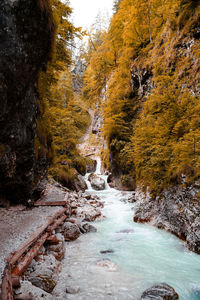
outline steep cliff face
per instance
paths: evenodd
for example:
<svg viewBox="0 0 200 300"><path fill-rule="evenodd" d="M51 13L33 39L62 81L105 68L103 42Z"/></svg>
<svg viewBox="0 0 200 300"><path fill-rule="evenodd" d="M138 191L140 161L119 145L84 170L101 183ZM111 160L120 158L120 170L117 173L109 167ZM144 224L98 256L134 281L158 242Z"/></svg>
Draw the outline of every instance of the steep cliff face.
<svg viewBox="0 0 200 300"><path fill-rule="evenodd" d="M41 117L37 104L38 93L37 88L38 75L42 66L44 69L48 59L54 32L54 26L52 20L51 10L48 1L38 0L39 1L25 0L4 0L0 2L0 105L1 107L0 116L0 191L1 197L9 199L12 203L25 202L30 198L36 197L37 191L37 187L39 183L45 176L48 164L48 148L51 142L47 137L46 142L46 150L45 155L41 156L35 155L35 144L36 120Z"/></svg>

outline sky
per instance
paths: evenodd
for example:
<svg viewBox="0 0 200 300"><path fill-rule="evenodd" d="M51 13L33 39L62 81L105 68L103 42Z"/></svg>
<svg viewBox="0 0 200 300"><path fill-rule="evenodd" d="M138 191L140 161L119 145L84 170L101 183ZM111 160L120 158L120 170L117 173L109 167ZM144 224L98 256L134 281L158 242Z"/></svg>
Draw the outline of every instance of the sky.
<svg viewBox="0 0 200 300"><path fill-rule="evenodd" d="M113 1L114 0L70 0L71 6L73 9L73 16L72 16L74 23L75 26L79 27L83 27L84 30L88 29L95 23L95 19L99 12L103 15L107 13L108 13L110 17L112 13Z"/></svg>

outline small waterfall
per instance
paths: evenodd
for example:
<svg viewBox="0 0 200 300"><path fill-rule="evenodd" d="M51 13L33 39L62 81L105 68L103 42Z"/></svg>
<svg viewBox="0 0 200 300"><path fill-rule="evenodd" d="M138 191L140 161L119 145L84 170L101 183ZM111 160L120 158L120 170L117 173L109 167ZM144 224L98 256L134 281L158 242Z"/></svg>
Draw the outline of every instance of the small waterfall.
<svg viewBox="0 0 200 300"><path fill-rule="evenodd" d="M101 158L100 157L96 157L95 159L97 162L97 164L95 174L100 175L101 175Z"/></svg>

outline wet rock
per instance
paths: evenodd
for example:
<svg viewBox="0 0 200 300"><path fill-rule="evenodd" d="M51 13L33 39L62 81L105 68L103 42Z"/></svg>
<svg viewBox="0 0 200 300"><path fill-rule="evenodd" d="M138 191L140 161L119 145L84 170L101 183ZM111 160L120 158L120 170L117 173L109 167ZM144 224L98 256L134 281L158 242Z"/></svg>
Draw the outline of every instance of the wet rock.
<svg viewBox="0 0 200 300"><path fill-rule="evenodd" d="M79 227L77 225L70 222L65 222L63 226L63 233L65 241L73 241L77 239L80 235L81 233Z"/></svg>
<svg viewBox="0 0 200 300"><path fill-rule="evenodd" d="M179 299L179 297L175 290L170 286L168 284L162 283L164 284L160 284L153 286L145 291L142 295L141 298L141 300L153 300L151 299L160 300L175 300Z"/></svg>
<svg viewBox="0 0 200 300"><path fill-rule="evenodd" d="M82 226L83 230L84 228L84 233L88 233L93 232L93 233L97 232L97 231L96 227L90 224L86 223L85 222Z"/></svg>
<svg viewBox="0 0 200 300"><path fill-rule="evenodd" d="M101 250L100 253L103 254L109 254L114 253L114 250L112 249L109 249L105 250Z"/></svg>
<svg viewBox="0 0 200 300"><path fill-rule="evenodd" d="M105 182L102 178L97 175L93 173L91 173L88 178L88 179L90 182L93 189L98 190L104 190L105 188Z"/></svg>
<svg viewBox="0 0 200 300"><path fill-rule="evenodd" d="M16 294L14 299L21 300L24 298L18 298L22 295L28 295L30 292L31 296L29 296L34 298L25 298L25 300L42 300L40 299L49 300L54 300L52 295L37 287L31 284L31 282L27 281L21 281L21 287L15 291Z"/></svg>
<svg viewBox="0 0 200 300"><path fill-rule="evenodd" d="M47 177L47 171L49 163L48 158L48 152L51 146L51 138L47 133L45 128L42 128L45 141L37 150L35 144L37 118L41 119L40 110L37 106L38 96L38 92L37 88L39 73L42 68L44 69L48 60L54 34L54 25L52 21L52 15L48 0L40 4L40 2L29 0L16 0L14 1L0 1L0 17L1 21L0 32L1 39L0 50L0 108L1 106L0 117L1 128L0 135L0 194L14 203L22 202L28 205L28 199L32 199L39 198L40 193L45 188L41 184L43 179ZM45 148L42 154L40 148ZM38 151L37 158L34 151Z"/></svg>
<svg viewBox="0 0 200 300"><path fill-rule="evenodd" d="M80 287L78 286L71 286L66 288L66 293L71 294L76 294L80 292Z"/></svg>
<svg viewBox="0 0 200 300"><path fill-rule="evenodd" d="M106 270L106 271L113 272L117 271L117 265L109 259L106 258L106 259L101 260L96 263L96 266L100 267Z"/></svg>

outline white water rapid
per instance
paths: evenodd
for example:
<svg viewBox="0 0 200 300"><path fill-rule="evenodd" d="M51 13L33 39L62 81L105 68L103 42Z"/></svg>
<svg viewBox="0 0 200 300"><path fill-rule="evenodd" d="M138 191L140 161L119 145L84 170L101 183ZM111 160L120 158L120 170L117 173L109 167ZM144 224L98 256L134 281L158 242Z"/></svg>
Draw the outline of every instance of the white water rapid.
<svg viewBox="0 0 200 300"><path fill-rule="evenodd" d="M79 239L66 245L66 257L64 261L59 283L60 295L57 299L92 300L120 300L139 299L143 291L156 283L160 283L165 282L172 286L180 296L180 300L196 300L200 299L200 256L187 250L183 242L174 236L164 231L159 230L147 224L138 224L133 222L134 208L132 204L121 201L130 197L131 192L122 192L111 188L107 185L105 191L94 191L87 180L88 188L87 193L96 194L106 203L102 213L107 217L104 221L93 224L97 229L97 233L90 233L86 235L82 235ZM63 293L66 285L80 286L80 293L73 295ZM100 159L98 159L96 174L100 174L101 170ZM97 264L103 260L105 260L104 266ZM99 253L109 249L111 253ZM105 181L107 176L100 175Z"/></svg>

